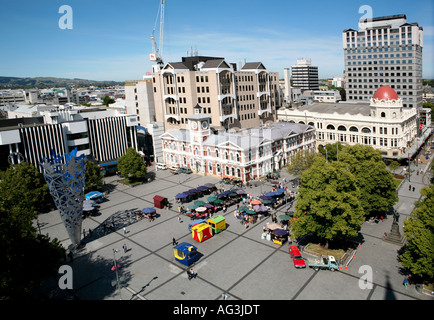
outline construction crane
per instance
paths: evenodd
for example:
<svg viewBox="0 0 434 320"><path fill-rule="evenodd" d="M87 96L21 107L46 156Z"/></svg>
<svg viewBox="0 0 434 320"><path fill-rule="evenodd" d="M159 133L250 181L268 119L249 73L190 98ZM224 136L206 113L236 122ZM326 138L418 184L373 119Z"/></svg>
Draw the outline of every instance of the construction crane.
<svg viewBox="0 0 434 320"><path fill-rule="evenodd" d="M152 42L153 46L153 53L150 54L150 60L155 62L162 68L164 64L162 59L163 43L163 39L164 17L164 12L165 0L161 0L154 27L151 37ZM158 18L160 18L160 22L159 31L160 32L158 46L157 45L155 38L155 32L158 20Z"/></svg>

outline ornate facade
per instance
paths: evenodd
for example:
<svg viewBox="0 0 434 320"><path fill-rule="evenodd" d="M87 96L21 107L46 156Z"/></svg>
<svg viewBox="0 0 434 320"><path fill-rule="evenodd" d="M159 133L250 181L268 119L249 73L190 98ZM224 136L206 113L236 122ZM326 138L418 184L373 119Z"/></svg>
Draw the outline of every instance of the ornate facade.
<svg viewBox="0 0 434 320"><path fill-rule="evenodd" d="M295 154L303 150L315 150L315 139L314 128L310 125L286 123L275 123L267 126L241 130L235 133L223 131L213 132L210 127L210 116L201 113L201 107L197 105L194 109L195 113L188 117L188 129L172 130L167 132L161 136L163 147L164 160L167 166L188 167L198 173L205 175L236 177L245 182L259 178L274 170L279 170L288 163Z"/></svg>

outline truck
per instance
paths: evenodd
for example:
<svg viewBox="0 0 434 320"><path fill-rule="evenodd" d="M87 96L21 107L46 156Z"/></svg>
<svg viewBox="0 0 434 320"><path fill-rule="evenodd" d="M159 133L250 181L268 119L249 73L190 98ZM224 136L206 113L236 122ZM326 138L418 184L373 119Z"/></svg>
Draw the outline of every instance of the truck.
<svg viewBox="0 0 434 320"><path fill-rule="evenodd" d="M337 262L333 256L320 256L319 258L315 259L308 259L308 266L316 271L320 270L321 269L327 269L331 271L335 271L339 269L339 267Z"/></svg>

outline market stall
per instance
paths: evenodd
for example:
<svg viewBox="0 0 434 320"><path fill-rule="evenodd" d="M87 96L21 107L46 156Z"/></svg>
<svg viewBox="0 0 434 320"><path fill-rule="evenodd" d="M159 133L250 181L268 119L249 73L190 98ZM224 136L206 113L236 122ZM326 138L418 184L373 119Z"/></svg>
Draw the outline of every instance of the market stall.
<svg viewBox="0 0 434 320"><path fill-rule="evenodd" d="M167 198L157 195L153 197L154 202L154 206L158 208L162 209L169 204Z"/></svg>
<svg viewBox="0 0 434 320"><path fill-rule="evenodd" d="M199 242L202 242L209 238L210 238L213 236L211 228L209 224L205 223L201 223L196 225L191 228L192 230L192 235L193 239Z"/></svg>
<svg viewBox="0 0 434 320"><path fill-rule="evenodd" d="M200 256L198 252L197 251L197 247L185 242L183 242L173 247L175 260L187 266L191 265L198 260Z"/></svg>

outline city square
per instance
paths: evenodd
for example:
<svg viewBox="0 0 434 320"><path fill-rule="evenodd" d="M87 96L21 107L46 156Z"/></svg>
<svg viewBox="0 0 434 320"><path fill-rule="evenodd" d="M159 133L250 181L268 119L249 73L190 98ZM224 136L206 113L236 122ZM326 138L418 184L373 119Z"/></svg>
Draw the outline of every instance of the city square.
<svg viewBox="0 0 434 320"><path fill-rule="evenodd" d="M122 184L118 176L106 177L104 186L108 199L100 204L98 213L83 220L83 229L92 231L92 235L83 237L82 244L74 253L73 262L66 258L66 263L73 268L73 288L69 290L59 290L56 278L52 280L47 287L53 299L106 300L335 300L426 300L432 298L411 285L407 289L403 285L405 273L397 258L399 247L383 242L382 235L389 232L393 220L391 216L378 223L365 222L360 232L361 241L348 267L337 272L296 269L288 253L288 242L279 245L261 238L262 229L271 218L267 217L245 228L234 215L235 206L229 207L226 213L218 212L226 217L227 229L203 242L194 241L188 229L190 217L178 214L178 204L174 202L175 196L184 190L194 188L207 183L213 183L219 188L229 189L231 185L221 184L218 178L193 174L182 174L174 175L167 170L148 169L152 181L133 187ZM400 214L399 226L402 233L403 221L409 216L420 196L419 191L430 173L426 164L420 164L421 175L412 175L411 182L404 180L398 190L399 201L394 207ZM192 266L197 277L189 280L186 273L187 268L174 259L172 238L179 242L187 242L196 246L201 258ZM71 244L57 210L39 216L40 232L60 240L66 249ZM154 222L147 219L137 220L130 213L154 205L153 198L156 194L168 198L170 208L156 209L157 214ZM270 191L273 185L268 181L261 181L243 189L255 198L261 194ZM372 289L363 289L362 283L367 265L372 271ZM282 170L279 179L288 190L296 191L291 182L292 177ZM115 231L103 230L102 224L113 221L116 226ZM277 217L288 209L288 204L276 209ZM416 187L416 191L408 191L408 184ZM112 269L114 262L120 267L116 270Z"/></svg>

